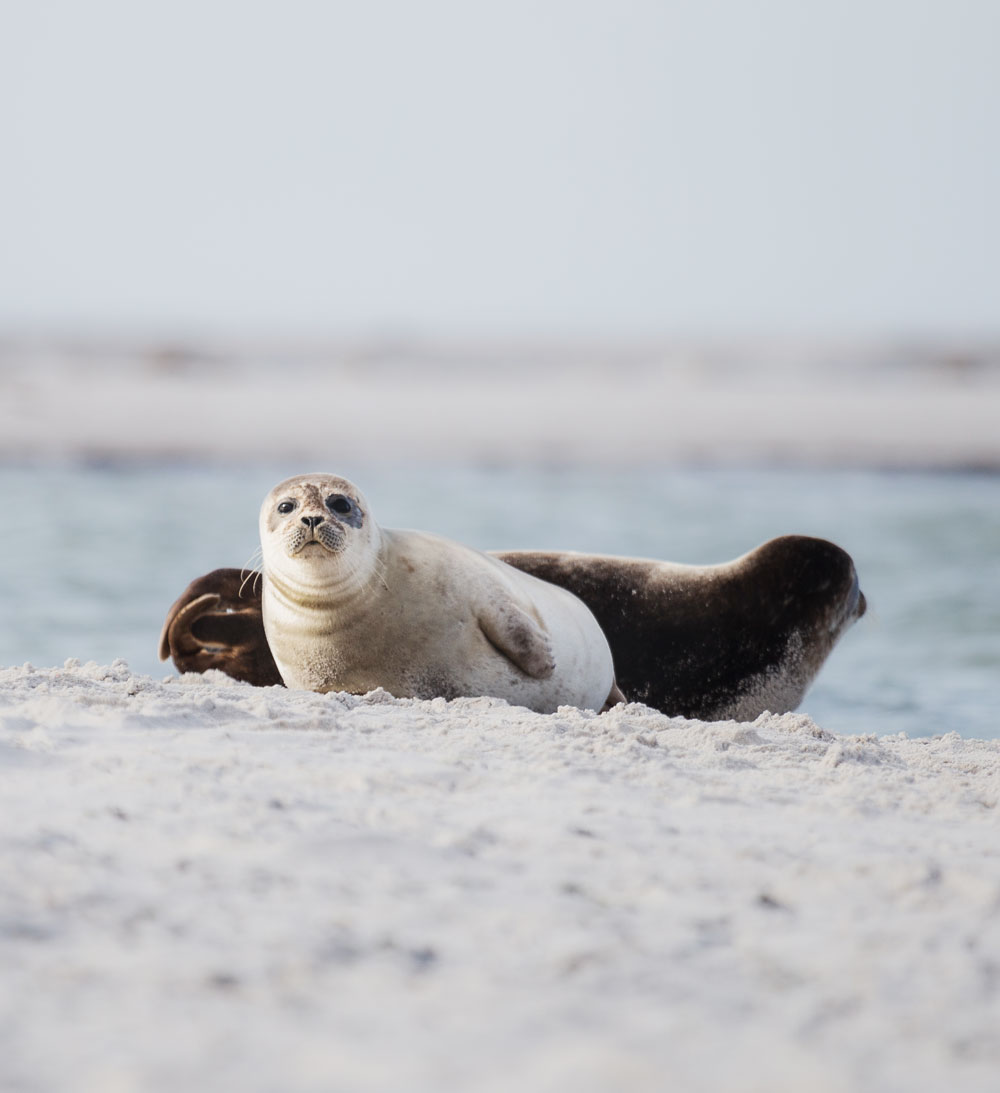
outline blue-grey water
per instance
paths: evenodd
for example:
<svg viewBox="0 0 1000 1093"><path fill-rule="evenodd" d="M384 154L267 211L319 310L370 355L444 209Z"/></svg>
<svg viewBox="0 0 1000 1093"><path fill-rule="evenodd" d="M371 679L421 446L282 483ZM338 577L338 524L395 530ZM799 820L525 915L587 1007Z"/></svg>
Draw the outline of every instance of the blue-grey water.
<svg viewBox="0 0 1000 1093"><path fill-rule="evenodd" d="M708 563L728 560L779 534L798 533L829 537L853 554L870 607L868 615L844 636L800 708L834 731L928 735L954 731L966 736L1000 738L1000 475L654 468L626 470L493 468L409 466L337 466L365 491L380 524L434 531L478 547L573 549ZM247 467L55 466L1 468L0 665L57 665L72 657L104 663L123 656L134 670L162 677L173 670L156 659L156 643L165 611L191 578L218 566L244 564L257 546L256 518L260 501L274 483L290 474L315 468L264 463Z"/></svg>

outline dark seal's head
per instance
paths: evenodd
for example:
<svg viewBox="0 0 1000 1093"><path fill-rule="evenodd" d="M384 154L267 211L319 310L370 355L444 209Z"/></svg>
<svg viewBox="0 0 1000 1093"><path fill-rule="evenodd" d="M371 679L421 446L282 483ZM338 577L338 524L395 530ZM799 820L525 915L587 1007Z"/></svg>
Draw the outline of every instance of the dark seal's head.
<svg viewBox="0 0 1000 1093"><path fill-rule="evenodd" d="M750 715L767 708L773 712L796 707L840 637L868 609L851 556L837 545L824 539L793 535L772 539L723 569L724 577L719 593L728 600L731 621L729 633L736 646L731 653L731 663L742 663L746 678L737 686L731 685L731 698L720 705L718 715L749 719Z"/></svg>
<svg viewBox="0 0 1000 1093"><path fill-rule="evenodd" d="M828 636L827 652L848 626L865 614L867 606L852 558L845 550L827 540L789 534L770 540L733 563L734 568L749 577L756 592L759 615L777 628L793 629L805 627Z"/></svg>

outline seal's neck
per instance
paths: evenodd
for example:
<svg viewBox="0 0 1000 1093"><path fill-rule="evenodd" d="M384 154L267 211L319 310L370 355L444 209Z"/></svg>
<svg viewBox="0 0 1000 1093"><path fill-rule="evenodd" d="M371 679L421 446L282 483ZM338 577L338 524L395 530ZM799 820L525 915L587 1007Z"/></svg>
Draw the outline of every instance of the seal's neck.
<svg viewBox="0 0 1000 1093"><path fill-rule="evenodd" d="M277 599L299 607L324 609L332 604L345 605L356 599L369 598L384 586L380 576L384 571L382 534L376 530L374 537L363 549L351 548L335 555L321 554L317 548L306 548L310 554L291 557L264 555L263 570L265 585Z"/></svg>

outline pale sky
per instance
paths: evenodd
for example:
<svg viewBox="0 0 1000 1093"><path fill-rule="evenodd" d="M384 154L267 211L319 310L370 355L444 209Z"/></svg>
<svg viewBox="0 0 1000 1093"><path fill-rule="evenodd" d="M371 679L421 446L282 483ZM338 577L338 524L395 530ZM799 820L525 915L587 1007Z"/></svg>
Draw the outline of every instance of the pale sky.
<svg viewBox="0 0 1000 1093"><path fill-rule="evenodd" d="M0 329L339 334L381 332L644 335L683 332L998 332L1000 324L1000 7L998 0L361 0L231 0L0 0Z"/></svg>

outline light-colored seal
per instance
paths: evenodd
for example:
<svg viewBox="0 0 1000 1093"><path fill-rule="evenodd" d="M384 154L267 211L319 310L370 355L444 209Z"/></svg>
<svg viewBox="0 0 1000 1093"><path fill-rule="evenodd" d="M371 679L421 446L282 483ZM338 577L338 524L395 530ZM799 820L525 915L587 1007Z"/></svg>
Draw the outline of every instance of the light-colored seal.
<svg viewBox="0 0 1000 1093"><path fill-rule="evenodd" d="M259 525L263 562L262 605L265 634L282 680L290 688L320 691L340 690L362 694L380 687L396 697L430 698L489 695L541 712L553 712L562 704L600 710L618 698L609 644L589 609L571 593L512 568L496 558L432 534L379 527L362 492L348 480L324 473L289 478L270 491L261 508Z"/></svg>
<svg viewBox="0 0 1000 1093"><path fill-rule="evenodd" d="M512 552L497 555L509 564L568 589L586 603L599 621L611 645L618 682L628 699L643 702L668 714L708 720L753 719L765 710L780 713L795 709L841 635L867 609L851 557L832 542L801 536L784 536L769 541L735 561L719 565L695 566L641 559L552 552ZM161 659L171 654L179 671L218 669L255 685L268 685L280 679L269 652L261 618L258 573L220 568L194 581L170 609L161 638Z"/></svg>

